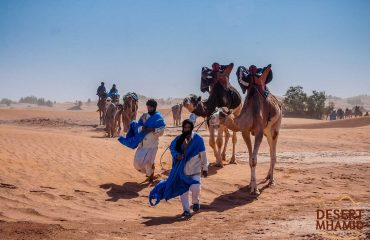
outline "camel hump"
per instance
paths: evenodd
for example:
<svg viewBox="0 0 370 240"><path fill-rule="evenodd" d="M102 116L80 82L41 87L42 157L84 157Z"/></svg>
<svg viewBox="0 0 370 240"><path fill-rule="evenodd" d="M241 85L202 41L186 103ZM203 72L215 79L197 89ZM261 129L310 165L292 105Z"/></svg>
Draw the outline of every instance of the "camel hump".
<svg viewBox="0 0 370 240"><path fill-rule="evenodd" d="M231 101L230 108L230 109L234 109L238 107L241 103L242 101L240 93L237 90L237 89L232 86L230 86L229 91Z"/></svg>

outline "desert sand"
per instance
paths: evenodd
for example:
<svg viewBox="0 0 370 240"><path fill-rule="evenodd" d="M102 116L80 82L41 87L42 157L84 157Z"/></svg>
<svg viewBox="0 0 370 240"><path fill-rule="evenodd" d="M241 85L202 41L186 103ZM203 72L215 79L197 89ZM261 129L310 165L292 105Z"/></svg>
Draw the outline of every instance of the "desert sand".
<svg viewBox="0 0 370 240"><path fill-rule="evenodd" d="M182 210L178 197L150 208L147 197L152 187L144 183L145 176L134 169L132 164L134 151L123 147L117 140L104 137L103 127L98 126L98 116L93 107L82 111L67 111L63 109L29 108L0 109L0 239L171 239L324 239L328 238L316 229L316 210L323 203L332 203L344 196L350 196L358 206L369 209L370 197L370 117L342 120L332 122L320 120L285 118L278 145L278 157L275 171L276 185L270 187L259 183L260 196L250 196L247 187L250 177L246 146L239 132L236 153L238 164L218 168L211 166L209 176L202 180L201 211L186 221L178 217ZM166 120L169 126L161 140L157 158L156 171L162 178L171 161L169 153L165 153L162 160L163 172L159 162L161 155L174 136L181 131L177 128L172 128L172 116L168 113ZM267 143L264 138L259 154L257 169L258 182L263 180L269 168L269 152ZM361 231L354 233L355 239L365 239L370 236L369 225ZM215 159L207 141L207 154L212 165ZM208 142L208 132L202 127L199 131ZM344 207L353 203L347 200L340 203ZM160 108L161 113L167 113L169 108ZM370 223L370 212L364 218ZM229 144L228 159L230 158L231 144ZM184 110L184 117L190 114Z"/></svg>

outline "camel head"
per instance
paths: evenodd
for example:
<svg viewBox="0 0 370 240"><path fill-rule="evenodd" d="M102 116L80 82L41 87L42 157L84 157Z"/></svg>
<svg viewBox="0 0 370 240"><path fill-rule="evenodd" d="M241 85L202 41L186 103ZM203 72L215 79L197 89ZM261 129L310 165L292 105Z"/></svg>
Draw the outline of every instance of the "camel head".
<svg viewBox="0 0 370 240"><path fill-rule="evenodd" d="M199 97L194 94L190 94L190 95L186 97L183 101L183 105L188 111L192 113L195 109L197 105L201 100L201 96L199 96Z"/></svg>
<svg viewBox="0 0 370 240"><path fill-rule="evenodd" d="M125 110L129 108L133 108L132 107L134 100L133 96L129 93L127 94L123 97L123 109Z"/></svg>
<svg viewBox="0 0 370 240"><path fill-rule="evenodd" d="M209 121L210 125L214 126L218 126L224 124L226 120L226 117L232 113L232 111L224 107L225 108L216 108L215 112L210 116L210 120Z"/></svg>
<svg viewBox="0 0 370 240"><path fill-rule="evenodd" d="M123 104L117 104L117 111L122 112L123 110Z"/></svg>

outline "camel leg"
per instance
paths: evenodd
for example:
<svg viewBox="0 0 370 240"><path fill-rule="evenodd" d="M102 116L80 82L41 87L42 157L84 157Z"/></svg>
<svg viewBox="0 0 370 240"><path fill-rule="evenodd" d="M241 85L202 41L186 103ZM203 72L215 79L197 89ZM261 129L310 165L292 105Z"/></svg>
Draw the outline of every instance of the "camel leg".
<svg viewBox="0 0 370 240"><path fill-rule="evenodd" d="M217 140L216 138L217 150L218 154L220 163L221 165L223 164L222 161L223 160L222 157L221 153L223 144L223 138L224 128L220 126L218 129Z"/></svg>
<svg viewBox="0 0 370 240"><path fill-rule="evenodd" d="M273 131L273 133L269 133L271 134L267 135L267 139L270 149L270 166L269 171L265 179L265 181L269 180L269 185L274 185L274 178L273 176L274 168L276 161L276 148L278 135L278 131Z"/></svg>
<svg viewBox="0 0 370 240"><path fill-rule="evenodd" d="M104 110L102 114L103 116L102 117L103 121L103 125L106 125L106 114Z"/></svg>
<svg viewBox="0 0 370 240"><path fill-rule="evenodd" d="M115 135L115 131L116 133L115 128L115 121L114 117L111 121L110 133L110 137L113 138Z"/></svg>
<svg viewBox="0 0 370 240"><path fill-rule="evenodd" d="M232 149L232 156L230 162L232 164L236 164L235 151L235 149L237 141L237 133L235 132L233 132L232 141L233 148Z"/></svg>
<svg viewBox="0 0 370 240"><path fill-rule="evenodd" d="M127 123L125 118L123 121L123 128L124 130L123 131L127 133L128 129L127 128Z"/></svg>
<svg viewBox="0 0 370 240"><path fill-rule="evenodd" d="M209 144L212 149L213 149L216 160L216 166L221 167L223 167L223 165L220 154L219 153L217 150L217 148L215 138L214 129L211 125L209 128L210 137L209 140Z"/></svg>
<svg viewBox="0 0 370 240"><path fill-rule="evenodd" d="M111 137L116 136L118 126L117 125L117 120L115 115L113 122L113 126L112 130L113 132L113 136Z"/></svg>
<svg viewBox="0 0 370 240"><path fill-rule="evenodd" d="M223 129L223 133L225 133L225 144L223 145L222 154L221 156L222 160L226 160L226 152L228 143L230 138L230 134L228 129L225 127L223 127L224 131Z"/></svg>
<svg viewBox="0 0 370 240"><path fill-rule="evenodd" d="M113 126L112 128L112 123L111 119L107 119L106 122L107 120L107 125L108 137L111 137L112 130Z"/></svg>
<svg viewBox="0 0 370 240"><path fill-rule="evenodd" d="M110 137L110 123L107 119L106 121L105 130L107 134L107 137Z"/></svg>
<svg viewBox="0 0 370 240"><path fill-rule="evenodd" d="M249 162L251 162L252 156L252 145L250 136L250 132L248 131L243 131L242 134L243 139L247 146L249 158ZM252 182L252 175L251 178L250 182ZM249 183L249 188L251 187Z"/></svg>
<svg viewBox="0 0 370 240"><path fill-rule="evenodd" d="M236 164L235 151L235 149L237 141L237 133L235 132L233 132L232 141L233 146L232 151L232 156L230 162L232 164ZM240 115L242 107L242 105L239 105L233 112L234 117L238 117ZM249 134L248 132L249 143L250 141L251 142L250 139ZM251 146L251 144L250 142L250 146Z"/></svg>
<svg viewBox="0 0 370 240"><path fill-rule="evenodd" d="M121 127L121 115L120 113L117 120L117 124L116 129L117 129L116 136L119 136L122 128Z"/></svg>
<svg viewBox="0 0 370 240"><path fill-rule="evenodd" d="M120 115L121 119L123 132L125 132L125 126L124 115L124 111L122 111L121 116Z"/></svg>
<svg viewBox="0 0 370 240"><path fill-rule="evenodd" d="M128 129L128 123L127 125L128 120L126 116L124 117L123 118L123 131L127 133Z"/></svg>
<svg viewBox="0 0 370 240"><path fill-rule="evenodd" d="M257 157L259 148L263 138L263 131L261 130L256 134L255 139L254 146L253 150L252 157L249 162L249 163L251 170L251 177L250 190L251 194L259 194L259 191L257 187L256 175Z"/></svg>
<svg viewBox="0 0 370 240"><path fill-rule="evenodd" d="M100 109L97 111L99 111L99 115L100 125L102 125L102 113Z"/></svg>

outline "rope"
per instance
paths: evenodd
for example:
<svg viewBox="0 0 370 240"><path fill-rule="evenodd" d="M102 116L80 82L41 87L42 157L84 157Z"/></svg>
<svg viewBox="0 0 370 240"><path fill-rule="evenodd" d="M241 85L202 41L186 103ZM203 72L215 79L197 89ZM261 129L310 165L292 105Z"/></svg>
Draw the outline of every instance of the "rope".
<svg viewBox="0 0 370 240"><path fill-rule="evenodd" d="M162 162L163 157L167 150L169 149L170 145L168 145L161 155L160 160L160 164L162 172L163 170L162 175L165 172L164 169ZM197 126L196 132L198 132L198 131L203 124L205 121L206 123L206 119L199 124L194 127L196 128ZM171 127L174 128L182 128L182 126L178 126L180 127Z"/></svg>
<svg viewBox="0 0 370 240"><path fill-rule="evenodd" d="M206 120L202 121L204 122L197 124L199 125L194 126L194 128L198 128L197 127L199 128L195 131L197 132L202 125ZM174 126L170 127L166 127L170 129L182 128L182 126Z"/></svg>

